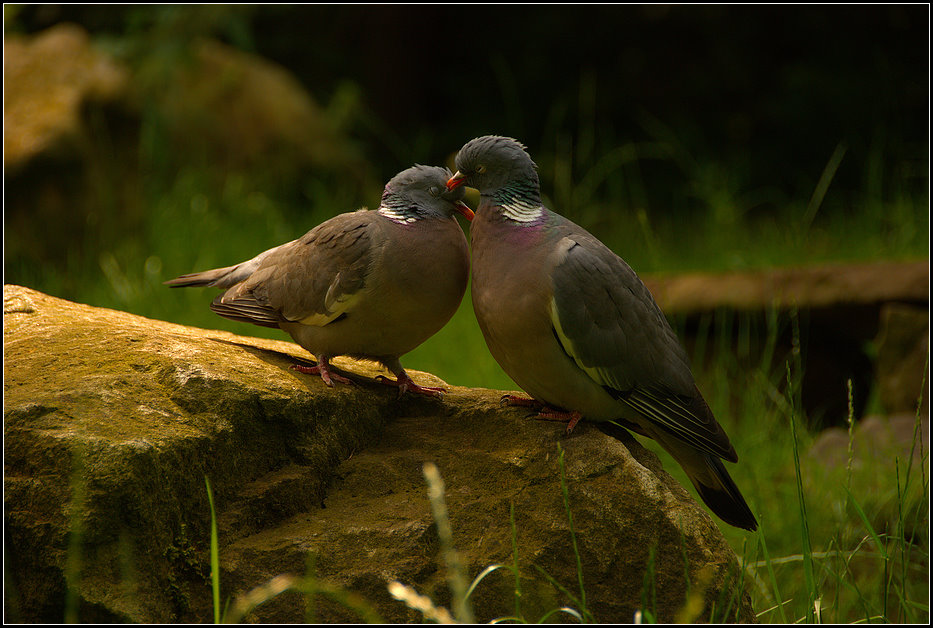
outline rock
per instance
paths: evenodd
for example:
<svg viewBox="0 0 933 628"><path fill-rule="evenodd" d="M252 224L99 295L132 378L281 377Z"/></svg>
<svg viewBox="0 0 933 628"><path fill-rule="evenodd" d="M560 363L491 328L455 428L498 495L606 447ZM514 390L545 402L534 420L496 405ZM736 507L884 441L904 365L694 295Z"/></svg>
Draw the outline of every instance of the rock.
<svg viewBox="0 0 933 628"><path fill-rule="evenodd" d="M87 32L75 25L64 23L52 27L33 38L16 35L4 36L4 164L7 176L14 174L37 156L47 152L69 152L68 146L81 142L85 132L81 117L82 108L89 102L105 102L119 100L124 95L129 76L126 68L92 48Z"/></svg>
<svg viewBox="0 0 933 628"><path fill-rule="evenodd" d="M856 420L862 416L872 389L890 371L902 393L913 397L914 405L921 389L917 378L924 369L917 344L903 349L905 340L890 344L882 365L880 352L877 362L868 348L878 337L883 324L882 309L891 305L928 311L929 260L916 261L855 264L829 264L822 266L725 273L696 273L674 276L647 276L645 281L663 311L683 329L688 347L705 340L704 333L717 338L716 343L731 347L742 368L757 368L766 352L773 351L772 366L783 382L786 362L793 359L794 316L799 327L803 378L801 383L802 401L811 428L845 425L848 414L848 380L853 382L853 403ZM926 325L918 319L905 334L919 337ZM900 373L910 373L908 382Z"/></svg>
<svg viewBox="0 0 933 628"><path fill-rule="evenodd" d="M620 443L584 422L568 437L562 424L528 419L520 409L499 407L500 391L453 387L443 400L396 396L395 390L372 381L377 368L347 359L336 363L360 383L328 390L318 378L301 375L287 367L308 356L295 344L186 327L65 301L19 286L4 287L5 412L4 419L7 618L27 622L61 622L66 600L75 599L78 621L203 622L212 618L209 557L209 511L204 478L210 478L220 525L221 584L224 598L235 598L283 574L313 573L318 582L361 595L388 622L421 621L422 616L389 596L385 585L396 579L449 608L450 599L422 471L424 462L435 462L444 480L454 542L471 578L491 564L513 564L510 509L514 507L523 612L531 622L562 605L576 605L542 576L539 567L570 593L580 590L560 481L561 450L588 605L598 622L630 622L640 605L647 578L659 621L672 621L686 605L685 570L700 607L686 619L706 619L712 604L730 620L755 621L748 595L736 587L737 558L708 514L663 470L657 457L632 440ZM501 570L485 578L471 598L479 622L514 613L514 579ZM287 592L257 608L246 620L300 622L307 616L303 597ZM325 622L357 621L360 617L321 596L314 602L314 620ZM416 381L437 384L432 375L412 372Z"/></svg>
<svg viewBox="0 0 933 628"><path fill-rule="evenodd" d="M882 307L879 333L877 339L876 379L879 385L879 395L882 406L890 414L902 413L915 414L920 404L920 414L929 417L929 309L894 303Z"/></svg>
<svg viewBox="0 0 933 628"><path fill-rule="evenodd" d="M822 431L810 447L802 468L811 498L836 503L832 509L839 515L840 532L845 538L844 543L858 543L865 534L860 518L839 487L847 486L877 533L898 536L899 521L904 527L905 538L921 543L929 535L928 499L923 480L927 475L930 442L928 414L919 416L915 413L883 417L874 415L865 417L854 426L851 442L847 430L835 426Z"/></svg>
<svg viewBox="0 0 933 628"><path fill-rule="evenodd" d="M147 58L135 73L110 56L95 49L87 32L75 24L62 23L34 36L10 35L4 40L4 163L8 175L16 173L33 159L49 152L71 156L82 152L78 145L95 139L82 112L90 103L132 105L133 100L157 104L177 142L190 152L202 152L224 168L315 168L338 173L356 182L367 181L370 168L328 114L286 69L259 57L208 39L194 42L169 64L164 55Z"/></svg>
<svg viewBox="0 0 933 628"><path fill-rule="evenodd" d="M826 308L842 305L876 305L891 301L928 302L929 274L929 260L911 262L889 262L851 265L831 264L802 268L785 268L744 272L683 274L676 277L649 276L645 281L663 311L672 314L696 314L724 308L740 311L758 311L774 306L783 309L795 306L800 309Z"/></svg>
<svg viewBox="0 0 933 628"><path fill-rule="evenodd" d="M311 172L332 174L347 187L366 185L380 189L382 185L372 177L371 168L334 119L311 95L288 70L270 61L213 40L205 39L192 44L185 60L169 69L169 80L161 82L152 92L169 124L176 150L202 157L226 176L231 170L273 173L281 180L291 181Z"/></svg>
<svg viewBox="0 0 933 628"><path fill-rule="evenodd" d="M123 233L140 231L139 211L126 192L140 193L134 169L128 164L135 163L135 155L126 143L135 145L138 122L128 121L132 116L128 97L129 69L95 48L86 32L74 24L60 24L33 36L11 35L4 40L4 224L6 232L17 234L7 239L4 254L7 277L45 275L50 266L67 266L76 262L75 252L90 230L107 230L107 210L115 206L113 225L126 225Z"/></svg>
<svg viewBox="0 0 933 628"><path fill-rule="evenodd" d="M137 251L152 251L146 242L159 227L175 185L189 197L231 195L260 199L267 197L281 209L326 195L336 207L357 207L381 194L382 185L346 131L342 118L353 118L353 97L335 113L320 106L290 73L278 65L208 39L173 46L160 41L147 48L143 39L130 67L97 48L84 29L64 23L35 35L5 38L4 115L5 229L16 236L5 240L6 279L26 283L52 276L62 294L79 294L75 269L107 267L109 258L134 259Z"/></svg>
<svg viewBox="0 0 933 628"><path fill-rule="evenodd" d="M852 460L851 464L853 469L875 469L881 463L892 463L896 457L905 462L912 458L914 464L921 464L923 458L929 454L929 416L901 414L888 417L868 416L857 423L854 429L852 439ZM849 463L849 436L847 431L841 428L830 428L822 432L810 448L810 458L821 466L843 468ZM917 443L914 442L916 431Z"/></svg>

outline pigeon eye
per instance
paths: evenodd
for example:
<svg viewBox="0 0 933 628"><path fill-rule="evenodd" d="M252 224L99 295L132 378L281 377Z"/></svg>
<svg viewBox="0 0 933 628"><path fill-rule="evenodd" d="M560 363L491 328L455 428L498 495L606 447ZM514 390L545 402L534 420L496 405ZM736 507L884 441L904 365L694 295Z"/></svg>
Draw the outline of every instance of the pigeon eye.
<svg viewBox="0 0 933 628"><path fill-rule="evenodd" d="M475 172L478 174L482 174L486 172L486 167L481 164L476 167Z"/></svg>

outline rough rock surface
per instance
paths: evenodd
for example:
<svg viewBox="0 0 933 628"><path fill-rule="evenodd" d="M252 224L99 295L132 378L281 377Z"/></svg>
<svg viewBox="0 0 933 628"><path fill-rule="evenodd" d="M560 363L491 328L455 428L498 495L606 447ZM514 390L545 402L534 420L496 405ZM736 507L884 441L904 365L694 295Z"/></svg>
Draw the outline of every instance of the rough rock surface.
<svg viewBox="0 0 933 628"><path fill-rule="evenodd" d="M823 430L809 448L803 476L808 493L814 499L835 502L834 511L843 513L851 509L843 492L839 491L839 486L851 486L859 504L875 531L897 535L899 525L903 525L906 538L923 539L929 536L929 517L914 518L903 513L925 512L929 510L928 496L923 478L928 476L930 443L929 416L916 414L916 409L913 414L898 414L886 416L866 416L854 425L851 434L846 429L834 427ZM845 521L840 530L841 535L861 539L865 530Z"/></svg>
<svg viewBox="0 0 933 628"><path fill-rule="evenodd" d="M661 621L671 621L686 607L687 573L703 619L714 604L719 619L755 621L748 596L736 585L737 558L710 517L661 467L657 457L633 440L620 443L585 423L565 437L563 424L529 419L520 409L499 407L500 391L452 387L443 400L403 397L372 379L379 371L361 362L337 361L359 384L327 389L320 380L287 368L307 355L294 344L190 328L60 300L26 288L4 286L4 421L7 620L61 622L66 600L75 599L80 621L197 622L210 621L209 510L204 478L210 478L219 519L222 598L234 598L280 574L305 574L309 564L318 581L362 595L387 622L422 621L421 615L388 596L386 583L397 579L449 608L450 596L422 471L424 462L434 461L444 479L454 541L471 578L489 565L513 562L510 510L513 506L518 562L522 578L522 611L531 622L562 605L578 606L541 574L539 567L569 592L580 591L560 480L559 450L563 451L569 504L577 537L588 606L599 622L631 622L647 585L651 608ZM478 622L515 613L514 579L502 569L484 579L471 597ZM306 617L305 598L288 592L260 606L246 619L297 623ZM336 603L315 599L314 616L317 621L355 621L360 618ZM417 382L438 384L435 377L414 372Z"/></svg>

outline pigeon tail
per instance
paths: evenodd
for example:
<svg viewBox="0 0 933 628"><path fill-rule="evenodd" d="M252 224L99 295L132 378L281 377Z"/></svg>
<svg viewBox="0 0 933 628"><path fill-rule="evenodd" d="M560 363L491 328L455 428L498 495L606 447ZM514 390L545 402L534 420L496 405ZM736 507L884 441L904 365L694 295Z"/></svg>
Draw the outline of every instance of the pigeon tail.
<svg viewBox="0 0 933 628"><path fill-rule="evenodd" d="M718 456L698 450L690 444L683 442L661 430L649 430L650 436L660 444L680 465L684 470L705 504L723 521L733 526L752 531L757 530L757 522L744 498Z"/></svg>
<svg viewBox="0 0 933 628"><path fill-rule="evenodd" d="M164 282L164 284L173 287L189 287L212 286L224 288L234 285L238 281L224 281L232 279L229 274L237 269L239 265L186 274Z"/></svg>
<svg viewBox="0 0 933 628"><path fill-rule="evenodd" d="M172 287L196 287L203 286L223 288L229 288L247 279L258 269L265 258L285 247L292 246L294 241L264 251L251 259L232 266L185 274L163 283Z"/></svg>
<svg viewBox="0 0 933 628"><path fill-rule="evenodd" d="M732 526L751 531L757 530L758 525L757 521L738 488L720 460L714 456L706 454L706 461L716 483L705 483L690 474L690 478L704 503L722 520Z"/></svg>
<svg viewBox="0 0 933 628"><path fill-rule="evenodd" d="M626 428L656 441L680 464L697 491L701 499L714 514L729 525L751 531L755 531L759 525L737 486L718 457L700 451L658 430L652 430L628 421L618 420L596 423L605 434L624 442Z"/></svg>

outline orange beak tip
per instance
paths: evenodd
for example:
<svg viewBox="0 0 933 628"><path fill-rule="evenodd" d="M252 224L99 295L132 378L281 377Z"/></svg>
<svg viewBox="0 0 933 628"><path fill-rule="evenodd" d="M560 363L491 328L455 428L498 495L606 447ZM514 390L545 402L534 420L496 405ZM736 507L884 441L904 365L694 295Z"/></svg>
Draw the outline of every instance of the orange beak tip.
<svg viewBox="0 0 933 628"><path fill-rule="evenodd" d="M447 190L451 191L459 187L465 183L465 176L458 171L447 181L446 186Z"/></svg>
<svg viewBox="0 0 933 628"><path fill-rule="evenodd" d="M470 207L461 201L457 201L459 202L456 204L458 212L465 217L468 221L472 221L475 215L475 214Z"/></svg>

